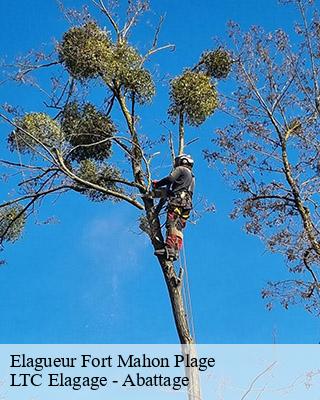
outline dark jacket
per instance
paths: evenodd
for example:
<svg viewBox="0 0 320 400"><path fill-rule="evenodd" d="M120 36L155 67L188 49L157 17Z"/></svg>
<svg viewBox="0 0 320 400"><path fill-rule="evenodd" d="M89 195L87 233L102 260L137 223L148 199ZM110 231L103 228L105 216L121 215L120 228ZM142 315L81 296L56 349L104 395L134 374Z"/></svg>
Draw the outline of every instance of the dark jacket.
<svg viewBox="0 0 320 400"><path fill-rule="evenodd" d="M157 187L168 186L171 193L174 196L182 192L188 192L192 198L194 190L195 184L195 180L194 176L189 168L185 166L178 166L172 171L170 175L164 178L157 182Z"/></svg>

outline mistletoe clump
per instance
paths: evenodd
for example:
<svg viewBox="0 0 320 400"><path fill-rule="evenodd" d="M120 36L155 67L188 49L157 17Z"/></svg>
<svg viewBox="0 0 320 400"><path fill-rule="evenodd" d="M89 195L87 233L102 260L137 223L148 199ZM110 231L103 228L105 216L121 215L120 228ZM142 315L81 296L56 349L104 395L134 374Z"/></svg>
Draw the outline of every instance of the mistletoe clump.
<svg viewBox="0 0 320 400"><path fill-rule="evenodd" d="M58 147L61 145L63 138L63 133L59 124L48 115L44 113L29 113L15 120L16 129L9 135L8 140L9 146L12 151L17 150L23 153L34 153L38 147L42 145L48 148Z"/></svg>
<svg viewBox="0 0 320 400"><path fill-rule="evenodd" d="M82 179L88 181L92 183L97 183L98 181L98 172L97 165L91 160L87 160L80 161L80 164L78 170L76 171L78 176Z"/></svg>
<svg viewBox="0 0 320 400"><path fill-rule="evenodd" d="M222 47L213 51L208 51L203 54L200 60L199 64L204 72L208 75L212 77L217 79L221 79L226 78L229 74L231 70L232 64L232 60L229 53L225 50Z"/></svg>
<svg viewBox="0 0 320 400"><path fill-rule="evenodd" d="M137 51L137 50L124 41L112 42L108 33L101 29L96 23L91 21L80 27L74 27L65 33L58 49L60 61L65 64L66 68L72 77L81 80L92 78L101 77L109 86L116 87L125 91L125 93L134 94L137 101L141 104L143 104L151 100L155 92L155 87L150 72L143 68L143 58Z"/></svg>
<svg viewBox="0 0 320 400"><path fill-rule="evenodd" d="M179 115L184 114L188 123L194 126L198 126L201 124L214 112L218 105L218 100L217 91L214 85L206 74L189 70L186 70L182 75L172 80L171 83L170 97L171 103L169 110L169 114L174 123Z"/></svg>
<svg viewBox="0 0 320 400"><path fill-rule="evenodd" d="M137 50L130 46L125 42L120 42L112 46L112 55L104 65L103 78L107 84L111 84L115 82L127 92L132 93L136 96L136 99L141 105L151 100L155 92L155 87L150 72L142 67L143 62L143 58L137 51Z"/></svg>
<svg viewBox="0 0 320 400"><path fill-rule="evenodd" d="M65 64L66 68L72 77L76 79L84 80L84 79L97 77L101 72L111 56L110 52L112 43L107 32L102 30L95 22L91 21L80 27L73 27L65 33L61 42L58 47L59 58L61 62Z"/></svg>
<svg viewBox="0 0 320 400"><path fill-rule="evenodd" d="M115 134L116 129L109 116L98 110L94 105L87 103L81 106L75 101L68 104L64 109L62 115L61 124L66 140L71 144L72 148L69 154L69 159L80 162L80 161L86 159L90 159L102 161L111 155L111 137Z"/></svg>
<svg viewBox="0 0 320 400"><path fill-rule="evenodd" d="M114 166L105 164L101 165L97 164L91 160L83 160L80 164L77 174L80 178L91 183L96 184L106 189L109 189L115 192L123 193L123 190L117 184L120 179L121 181L121 172L116 168ZM81 191L86 195L93 201L98 202L106 200L118 200L114 197L97 190L84 187Z"/></svg>
<svg viewBox="0 0 320 400"><path fill-rule="evenodd" d="M14 242L20 237L22 232L25 225L25 215L23 211L23 207L15 205L13 206L7 206L0 209L0 243L4 242L2 241Z"/></svg>

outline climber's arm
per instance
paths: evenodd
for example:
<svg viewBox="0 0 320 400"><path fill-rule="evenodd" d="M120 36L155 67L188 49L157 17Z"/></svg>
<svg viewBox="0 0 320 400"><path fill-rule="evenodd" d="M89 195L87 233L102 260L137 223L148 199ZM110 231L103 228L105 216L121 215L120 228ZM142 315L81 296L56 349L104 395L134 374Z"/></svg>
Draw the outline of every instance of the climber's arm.
<svg viewBox="0 0 320 400"><path fill-rule="evenodd" d="M170 175L158 181L154 181L152 182L154 187L157 188L165 186L169 186L174 182L176 181L179 176L181 172L179 168L180 167L176 168L175 168Z"/></svg>
<svg viewBox="0 0 320 400"><path fill-rule="evenodd" d="M168 176L158 181L153 181L153 185L155 188L164 187L162 186L167 186L171 185L174 180L172 179L171 175Z"/></svg>

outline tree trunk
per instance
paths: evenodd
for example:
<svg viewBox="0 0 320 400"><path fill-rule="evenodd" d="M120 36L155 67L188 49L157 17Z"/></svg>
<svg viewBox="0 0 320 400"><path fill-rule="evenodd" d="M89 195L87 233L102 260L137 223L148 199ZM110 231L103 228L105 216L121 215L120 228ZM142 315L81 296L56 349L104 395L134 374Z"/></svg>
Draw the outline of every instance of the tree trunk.
<svg viewBox="0 0 320 400"><path fill-rule="evenodd" d="M177 276L173 266L173 263L166 260L159 260L165 279L171 303L175 324L181 345L182 353L185 358L188 353L190 357L197 357L196 349L194 340L191 335L182 295L182 281L177 284ZM197 368L185 366L186 375L189 379L188 394L188 400L201 400L200 381L199 372Z"/></svg>
<svg viewBox="0 0 320 400"><path fill-rule="evenodd" d="M182 282L183 276L179 283L174 268L173 262L166 260L165 257L159 256L158 260L162 270L167 287L170 300L176 328L182 348L182 355L186 356L188 354L192 357L197 357L194 340L191 335L187 315L183 301L182 290L183 286ZM156 250L162 247L164 242L159 218L154 209L154 201L150 198L144 198L144 203L146 211L146 215L148 220L150 229L149 234L153 246ZM201 400L200 381L199 372L197 368L189 368L185 367L186 376L189 378L188 395L188 400Z"/></svg>

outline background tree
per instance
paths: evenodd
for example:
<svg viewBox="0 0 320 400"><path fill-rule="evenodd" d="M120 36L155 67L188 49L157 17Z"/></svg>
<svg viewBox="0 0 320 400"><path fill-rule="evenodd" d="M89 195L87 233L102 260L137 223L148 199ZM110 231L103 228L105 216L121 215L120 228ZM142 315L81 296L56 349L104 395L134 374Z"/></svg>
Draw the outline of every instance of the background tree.
<svg viewBox="0 0 320 400"><path fill-rule="evenodd" d="M247 32L243 32L235 22L229 22L229 34L234 70L234 85L232 94L224 97L220 107L228 115L229 125L216 131L213 148L204 152L211 165L220 165L224 176L241 195L235 204L231 218L244 217L246 233L257 235L265 242L269 250L283 254L292 278L282 281L270 282L262 294L264 298L278 299L285 308L301 301L308 311L320 314L320 285L317 273L320 261L319 210L319 155L320 150L319 133L320 93L319 89L320 61L320 25L319 14L312 0L282 0L287 7L296 7L300 21L294 25L295 41L291 42L288 33L281 29L271 32L265 32L262 27L254 26ZM272 308L272 301L267 305Z"/></svg>
<svg viewBox="0 0 320 400"><path fill-rule="evenodd" d="M150 103L155 93L155 83L151 73L146 66L151 56L158 51L173 48L171 44L158 46L162 17L156 31L151 48L143 55L129 41L129 34L141 15L148 9L148 2L142 1L128 2L127 18L123 26L116 18L114 10L100 0L93 2L105 16L111 28L111 32L101 28L86 12L78 15L78 22L65 33L51 55L32 52L18 63L14 80L23 83L30 83L49 95L50 102L46 101L47 109L36 112L23 112L6 104L0 117L14 128L8 138L9 147L16 156L15 160L0 160L3 166L23 171L23 181L11 180L16 187L12 197L1 204L0 240L2 246L7 242L13 242L19 238L28 217L34 213L43 199L51 194L62 194L72 190L94 201L124 201L141 211L140 227L148 236L155 251L163 246L160 216L154 200L149 194L151 183L151 164L154 154L150 154L148 139L140 132L139 108ZM214 112L218 104L218 96L215 79L227 76L230 66L229 54L220 48L213 51L206 51L195 66L186 70L170 82L170 99L169 116L174 123L179 122L176 143L179 155L185 151L185 124L199 126ZM193 344L182 292L183 279L182 270L177 272L172 262L161 256L157 257L167 286L179 339L182 344ZM45 68L62 68L59 80L53 75L51 93L35 83L31 74ZM200 398L200 391L197 371L190 371L191 387L190 398ZM93 104L90 98L90 90L97 87L106 98L102 105ZM174 153L174 138L169 137L167 143L167 151ZM123 131L116 123L114 116L122 118L126 127Z"/></svg>

